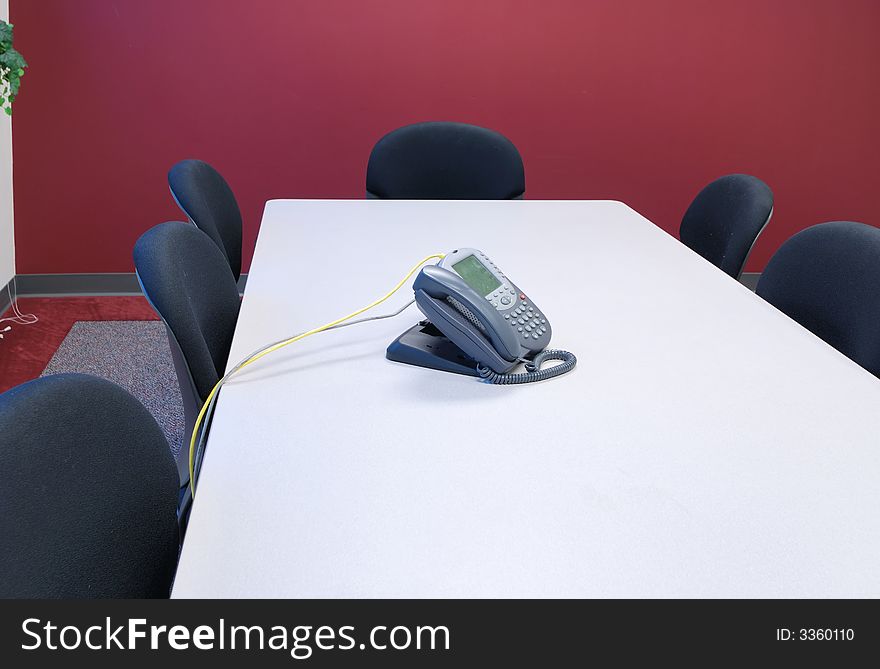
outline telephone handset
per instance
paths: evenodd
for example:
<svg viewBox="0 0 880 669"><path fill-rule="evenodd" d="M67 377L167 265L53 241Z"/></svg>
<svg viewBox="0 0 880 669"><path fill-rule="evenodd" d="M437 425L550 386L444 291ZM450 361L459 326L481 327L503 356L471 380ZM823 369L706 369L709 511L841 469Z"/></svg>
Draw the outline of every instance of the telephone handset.
<svg viewBox="0 0 880 669"><path fill-rule="evenodd" d="M551 338L551 327L546 315L480 250L469 248L461 248L449 252L438 265L423 267L413 285L417 306L438 330L476 362L478 374L496 383L523 383L556 376L573 368L577 360L572 354L562 351L544 351ZM543 370L538 369L545 358L561 360L562 364ZM525 363L529 374L509 374L521 362Z"/></svg>

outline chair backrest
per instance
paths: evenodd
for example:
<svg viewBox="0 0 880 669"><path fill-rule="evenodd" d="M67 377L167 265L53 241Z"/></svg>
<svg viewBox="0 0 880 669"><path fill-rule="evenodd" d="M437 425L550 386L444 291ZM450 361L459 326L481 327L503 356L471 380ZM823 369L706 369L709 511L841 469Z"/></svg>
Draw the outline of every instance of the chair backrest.
<svg viewBox="0 0 880 669"><path fill-rule="evenodd" d="M880 229L860 223L841 221L815 225L796 234L786 241L773 256L760 276L756 290L758 295L875 375L880 376Z"/></svg>
<svg viewBox="0 0 880 669"><path fill-rule="evenodd" d="M191 222L206 233L221 249L237 282L241 272L242 240L242 219L239 207L232 190L219 172L206 162L193 159L187 159L177 163L168 171L168 181L172 196Z"/></svg>
<svg viewBox="0 0 880 669"><path fill-rule="evenodd" d="M680 239L687 246L731 276L738 279L742 272L749 254L762 230L769 222L773 209L774 200L772 191L764 182L753 176L742 174L733 174L718 178L703 188L686 211L680 226Z"/></svg>
<svg viewBox="0 0 880 669"><path fill-rule="evenodd" d="M147 231L136 241L133 261L146 296L168 327L180 349L197 392L203 401L225 370L240 305L236 284L220 251L207 235L191 225L180 222L165 222ZM181 390L185 391L185 385L181 379Z"/></svg>
<svg viewBox="0 0 880 669"><path fill-rule="evenodd" d="M121 598L168 597L179 549L177 517L178 484L173 460L162 431L148 411L125 390L108 381L83 374L65 374L40 378L0 394L0 575L0 598Z"/></svg>
<svg viewBox="0 0 880 669"><path fill-rule="evenodd" d="M427 122L402 127L387 134L376 143L369 158L366 181L367 197L390 199L514 199L523 197L525 189L524 169L521 157L513 143L498 132L477 126L451 122Z"/></svg>

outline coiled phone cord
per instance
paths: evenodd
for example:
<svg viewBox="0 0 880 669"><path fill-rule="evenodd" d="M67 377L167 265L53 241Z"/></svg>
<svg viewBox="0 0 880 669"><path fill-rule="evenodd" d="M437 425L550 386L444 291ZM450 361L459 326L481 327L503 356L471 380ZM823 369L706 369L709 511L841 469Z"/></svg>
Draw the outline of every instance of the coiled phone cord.
<svg viewBox="0 0 880 669"><path fill-rule="evenodd" d="M498 373L483 365L478 364L477 370L480 376L489 383L503 385L532 383L556 377L571 371L577 363L576 355L566 351L555 349L547 349L540 352L531 360L522 359L528 372L515 374L507 373ZM545 360L560 360L561 364L545 369L539 369Z"/></svg>

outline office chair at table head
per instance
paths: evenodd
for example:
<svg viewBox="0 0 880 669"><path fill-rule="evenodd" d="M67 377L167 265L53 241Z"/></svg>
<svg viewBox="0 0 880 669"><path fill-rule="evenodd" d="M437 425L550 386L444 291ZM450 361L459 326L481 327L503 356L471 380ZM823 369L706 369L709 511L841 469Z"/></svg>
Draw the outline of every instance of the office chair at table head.
<svg viewBox="0 0 880 669"><path fill-rule="evenodd" d="M224 373L239 312L240 300L236 284L221 252L210 238L198 228L182 222L167 222L150 229L137 240L134 250L136 272L145 296L166 325L171 353L183 398L186 428L178 459L181 487L189 482L189 454L187 446L198 413L212 388Z"/></svg>
<svg viewBox="0 0 880 669"><path fill-rule="evenodd" d="M367 198L398 199L521 199L525 190L524 170L521 156L511 141L496 131L468 124L449 122L425 122L401 127L387 134L376 143L369 158L366 179Z"/></svg>
<svg viewBox="0 0 880 669"><path fill-rule="evenodd" d="M168 171L168 181L171 192L176 202L192 223L207 234L217 245L225 256L236 281L240 278L241 270L242 246L242 218L238 204L232 190L221 174L209 164L201 160L187 159L177 163Z"/></svg>
<svg viewBox="0 0 880 669"><path fill-rule="evenodd" d="M760 277L756 290L757 294L876 376L880 376L880 229L862 223L839 221L815 225L796 234L784 243L772 257Z"/></svg>
<svg viewBox="0 0 880 669"><path fill-rule="evenodd" d="M171 453L162 431L150 413L125 390L108 381L83 374L64 374L40 378L0 394L0 433L3 437L0 460L0 598L135 598L168 596L176 565L179 543L177 516L178 479Z"/></svg>
<svg viewBox="0 0 880 669"><path fill-rule="evenodd" d="M732 174L716 179L701 190L687 210L680 225L680 239L687 246L734 278L739 279L752 248L771 217L774 204L773 193L764 182L753 176L742 174Z"/></svg>

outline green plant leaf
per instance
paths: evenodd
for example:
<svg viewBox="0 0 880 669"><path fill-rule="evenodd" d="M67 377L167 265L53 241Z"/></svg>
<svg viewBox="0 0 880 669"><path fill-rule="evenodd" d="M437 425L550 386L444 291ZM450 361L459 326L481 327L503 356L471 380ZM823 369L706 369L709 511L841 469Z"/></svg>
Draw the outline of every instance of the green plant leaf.
<svg viewBox="0 0 880 669"><path fill-rule="evenodd" d="M4 47L11 46L13 41L13 26L4 21L0 20L0 48Z"/></svg>
<svg viewBox="0 0 880 669"><path fill-rule="evenodd" d="M0 20L0 91L2 91L0 102L6 114L12 116L12 104L20 88L20 81L27 64L22 55L13 48L13 25Z"/></svg>
<svg viewBox="0 0 880 669"><path fill-rule="evenodd" d="M13 70L17 70L26 66L26 64L21 56L15 49L10 47L4 53L0 54L0 64Z"/></svg>

